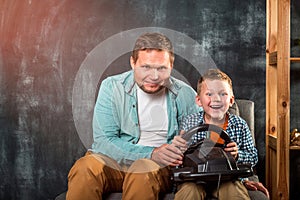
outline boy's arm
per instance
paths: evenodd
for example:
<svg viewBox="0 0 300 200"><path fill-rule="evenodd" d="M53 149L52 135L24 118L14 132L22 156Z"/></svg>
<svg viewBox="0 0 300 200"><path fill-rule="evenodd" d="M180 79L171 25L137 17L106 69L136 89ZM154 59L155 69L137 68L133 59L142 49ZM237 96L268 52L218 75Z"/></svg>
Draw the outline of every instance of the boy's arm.
<svg viewBox="0 0 300 200"><path fill-rule="evenodd" d="M240 134L240 141L238 144L238 162L241 163L246 164L250 164L253 166L255 166L258 160L257 151L256 147L254 145L253 139L249 128L245 121Z"/></svg>

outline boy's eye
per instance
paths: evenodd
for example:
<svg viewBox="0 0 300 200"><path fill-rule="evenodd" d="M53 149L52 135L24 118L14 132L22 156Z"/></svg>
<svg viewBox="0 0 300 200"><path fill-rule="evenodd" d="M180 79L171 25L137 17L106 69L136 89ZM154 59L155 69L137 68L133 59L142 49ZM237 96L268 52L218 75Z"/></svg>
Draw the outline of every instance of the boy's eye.
<svg viewBox="0 0 300 200"><path fill-rule="evenodd" d="M206 93L207 96L212 96L212 93Z"/></svg>
<svg viewBox="0 0 300 200"><path fill-rule="evenodd" d="M221 96L226 96L228 94L226 93L221 93Z"/></svg>

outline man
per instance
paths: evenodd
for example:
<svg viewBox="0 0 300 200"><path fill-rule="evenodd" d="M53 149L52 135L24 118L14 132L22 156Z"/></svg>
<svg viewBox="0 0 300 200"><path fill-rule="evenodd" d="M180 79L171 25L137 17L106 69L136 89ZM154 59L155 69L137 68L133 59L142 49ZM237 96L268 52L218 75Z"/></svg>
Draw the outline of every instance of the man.
<svg viewBox="0 0 300 200"><path fill-rule="evenodd" d="M169 39L160 33L146 33L137 39L130 61L132 70L106 79L102 82L94 110L93 131L94 142L91 149L80 159L76 162L70 171L69 176L67 199L102 199L102 194L118 191L123 192L123 199L158 199L159 193L172 189L169 175L169 167L178 165L182 163L182 152L170 143L174 136L178 134L179 125L183 116L200 111L194 103L196 94L190 86L170 76L174 60L173 48ZM184 199L178 195L177 199ZM195 196L198 191L194 190Z"/></svg>
<svg viewBox="0 0 300 200"><path fill-rule="evenodd" d="M170 142L178 133L180 124L183 116L197 112L201 109L194 103L196 93L190 86L170 76L174 61L173 47L169 39L164 35L157 33L147 33L137 38L130 60L132 70L106 79L102 82L94 110L93 127L94 142L91 149L80 159L76 162L70 171L68 178L68 186L67 199L102 199L102 194L119 191L123 193L122 199L147 199L151 200L158 199L160 192L168 192L172 186L169 175L169 167L176 166L182 164L183 153ZM186 184L175 194L175 199L200 199L198 185Z"/></svg>

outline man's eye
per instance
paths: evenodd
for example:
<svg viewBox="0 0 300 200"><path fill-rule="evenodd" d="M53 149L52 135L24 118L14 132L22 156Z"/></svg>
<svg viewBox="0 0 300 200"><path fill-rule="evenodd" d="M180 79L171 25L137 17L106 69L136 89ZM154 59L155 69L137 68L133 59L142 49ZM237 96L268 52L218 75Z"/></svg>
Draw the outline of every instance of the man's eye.
<svg viewBox="0 0 300 200"><path fill-rule="evenodd" d="M163 72L167 70L167 67L163 66L159 67L156 69L161 72Z"/></svg>
<svg viewBox="0 0 300 200"><path fill-rule="evenodd" d="M140 67L144 69L146 70L150 70L148 69L152 68L148 65L144 65Z"/></svg>

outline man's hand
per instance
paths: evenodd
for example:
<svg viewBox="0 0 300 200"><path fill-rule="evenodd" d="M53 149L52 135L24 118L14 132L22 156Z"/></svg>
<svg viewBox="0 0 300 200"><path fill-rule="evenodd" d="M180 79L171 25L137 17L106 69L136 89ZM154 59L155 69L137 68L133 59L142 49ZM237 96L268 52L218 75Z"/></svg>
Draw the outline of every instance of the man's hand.
<svg viewBox="0 0 300 200"><path fill-rule="evenodd" d="M245 186L248 190L258 190L262 192L269 198L269 194L268 190L264 187L262 183L253 181L246 180L243 182Z"/></svg>
<svg viewBox="0 0 300 200"><path fill-rule="evenodd" d="M236 143L235 142L232 142L228 143L224 149L225 151L230 152L232 156L236 159L237 159L238 153L238 148Z"/></svg>
<svg viewBox="0 0 300 200"><path fill-rule="evenodd" d="M177 166L182 164L183 154L180 150L181 149L177 148L174 144L164 144L159 147L156 147L153 151L151 157L151 159L160 164L166 166Z"/></svg>

